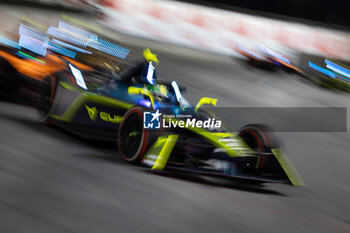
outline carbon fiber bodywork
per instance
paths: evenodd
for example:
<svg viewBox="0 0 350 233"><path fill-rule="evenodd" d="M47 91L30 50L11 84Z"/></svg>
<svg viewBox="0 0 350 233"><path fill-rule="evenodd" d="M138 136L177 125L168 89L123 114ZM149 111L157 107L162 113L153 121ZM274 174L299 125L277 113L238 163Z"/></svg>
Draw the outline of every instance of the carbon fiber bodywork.
<svg viewBox="0 0 350 233"><path fill-rule="evenodd" d="M303 182L283 152L264 148L260 150L254 150L241 138L236 134L228 132L223 128L213 130L194 127L182 128L177 127L173 128L163 128L157 131L158 136L153 139L153 144L148 148L141 161L142 164L154 170L173 169L185 172L193 172L201 174L235 178L241 180L243 179L256 182L274 182L303 185ZM128 94L127 89L131 87L119 82L106 85L92 85L94 88L86 90L75 84L74 79L64 78L71 74L65 73L57 78L51 107L46 120L86 138L93 139L100 139L112 141L117 141L117 133L127 111L138 105L140 109L140 100L149 100L145 93L133 94ZM191 112L197 119L205 119L209 116L201 109L197 110L193 107L180 110L185 114ZM163 104L161 107L155 103L164 113L171 113L174 107L179 108L172 103ZM262 158L269 166L260 167ZM143 106L144 111L153 111L155 109ZM91 85L87 80L87 87ZM278 159L277 155L279 155L282 159Z"/></svg>

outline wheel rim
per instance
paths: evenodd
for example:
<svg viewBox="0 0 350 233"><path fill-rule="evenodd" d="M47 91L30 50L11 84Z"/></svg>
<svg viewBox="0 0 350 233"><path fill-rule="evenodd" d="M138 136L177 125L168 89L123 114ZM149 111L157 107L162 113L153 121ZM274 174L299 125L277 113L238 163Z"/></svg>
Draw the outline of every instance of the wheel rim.
<svg viewBox="0 0 350 233"><path fill-rule="evenodd" d="M122 129L121 129L119 141L120 145L120 150L123 155L128 159L132 159L137 153L140 147L142 139L143 134L142 129L141 119L139 115L137 114L133 114L128 117L123 125Z"/></svg>

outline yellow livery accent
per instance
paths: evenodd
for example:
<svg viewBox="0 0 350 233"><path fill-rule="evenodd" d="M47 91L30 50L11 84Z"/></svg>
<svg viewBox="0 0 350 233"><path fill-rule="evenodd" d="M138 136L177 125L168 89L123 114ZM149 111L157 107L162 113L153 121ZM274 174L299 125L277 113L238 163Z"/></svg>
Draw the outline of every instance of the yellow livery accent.
<svg viewBox="0 0 350 233"><path fill-rule="evenodd" d="M300 177L298 173L288 158L282 150L278 148L271 150L287 175L289 179L294 186L305 186L305 184L301 177Z"/></svg>
<svg viewBox="0 0 350 233"><path fill-rule="evenodd" d="M149 48L148 48L144 50L143 53L144 58L149 62L152 61L157 62L155 63L159 64L159 60L157 59L157 55L152 53Z"/></svg>
<svg viewBox="0 0 350 233"><path fill-rule="evenodd" d="M155 163L152 168L152 170L155 169L160 170L164 169L165 166L174 147L178 138L178 135L169 135L155 162Z"/></svg>
<svg viewBox="0 0 350 233"><path fill-rule="evenodd" d="M216 106L217 102L217 99L213 98L206 97L202 97L199 101L195 108L195 112L196 111L203 105L211 105Z"/></svg>

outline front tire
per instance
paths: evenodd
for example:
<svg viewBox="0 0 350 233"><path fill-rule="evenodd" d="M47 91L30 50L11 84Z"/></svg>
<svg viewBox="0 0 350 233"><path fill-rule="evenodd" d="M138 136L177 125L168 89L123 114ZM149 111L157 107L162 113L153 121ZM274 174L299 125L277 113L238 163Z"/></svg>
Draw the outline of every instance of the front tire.
<svg viewBox="0 0 350 233"><path fill-rule="evenodd" d="M37 109L39 113L39 117L41 121L45 123L49 123L49 116L52 105L55 97L56 85L56 77L54 76L48 76L47 78L41 81L39 88L39 97L37 105Z"/></svg>
<svg viewBox="0 0 350 233"><path fill-rule="evenodd" d="M18 75L16 71L10 64L8 61L1 57L0 58L0 100L3 100L13 102L17 97L17 91L19 88L19 80Z"/></svg>
<svg viewBox="0 0 350 233"><path fill-rule="evenodd" d="M147 151L156 139L158 135L158 131L154 129L143 129L143 116L144 108L142 107L136 106L127 111L119 127L118 136L117 140L118 144L119 153L123 160L135 164L139 163Z"/></svg>

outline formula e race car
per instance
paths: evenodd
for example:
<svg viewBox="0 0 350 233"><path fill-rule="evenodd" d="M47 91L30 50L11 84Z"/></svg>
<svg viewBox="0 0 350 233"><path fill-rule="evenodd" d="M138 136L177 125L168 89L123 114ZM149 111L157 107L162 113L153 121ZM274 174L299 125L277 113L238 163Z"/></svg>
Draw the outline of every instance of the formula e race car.
<svg viewBox="0 0 350 233"><path fill-rule="evenodd" d="M301 75L303 74L303 71L298 68L296 64L295 64L285 57L279 53L269 48L259 44L259 51L254 52L246 48L239 44L238 44L236 49L240 54L244 56L247 64L254 67L262 69L274 71L280 70L284 71L288 73L295 73Z"/></svg>
<svg viewBox="0 0 350 233"><path fill-rule="evenodd" d="M308 60L308 67L304 68L304 75L302 77L322 87L328 88L334 90L349 92L350 90L350 68L343 64L337 61L327 58L324 61L325 67L316 64Z"/></svg>
<svg viewBox="0 0 350 233"><path fill-rule="evenodd" d="M36 101L37 97L36 94L43 80L52 75L63 70L67 69L67 62L70 62L80 69L92 71L93 69L89 66L83 64L70 58L64 56L60 56L52 53L47 53L44 57L23 48L21 50L16 48L0 45L0 99L23 104L31 104Z"/></svg>
<svg viewBox="0 0 350 233"><path fill-rule="evenodd" d="M19 40L15 41L7 38L0 35L0 99L18 103L32 105L38 98L37 94L43 82L50 76L54 77L56 73L69 69L68 63L83 71L90 71L97 70L101 72L109 72L114 69L123 70L123 59L128 55L129 50L105 40L102 36L84 30L60 20L58 27L49 26L45 31L33 28L23 24L19 25L18 35Z"/></svg>
<svg viewBox="0 0 350 233"><path fill-rule="evenodd" d="M72 62L68 64L69 70L60 72L46 79L46 87L42 88L39 109L43 121L60 127L91 140L99 139L110 140L117 143L120 155L124 161L149 167L153 170L173 169L183 172L191 172L208 175L229 177L241 180L249 180L253 182L277 182L303 186L303 182L281 149L277 148L272 137L263 126L255 125L248 125L241 128L237 134L228 132L222 122L216 117L214 113L205 109L203 105L216 105L216 99L204 97L193 107L183 96L185 88L178 85L175 81L169 82L155 81L155 69L150 60L140 75L147 81L143 82L132 80L126 82L118 75L108 78L95 72L79 70Z"/></svg>

